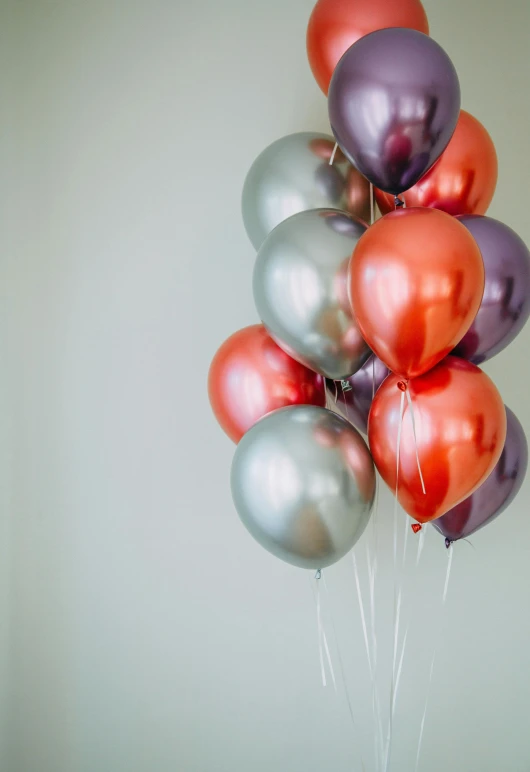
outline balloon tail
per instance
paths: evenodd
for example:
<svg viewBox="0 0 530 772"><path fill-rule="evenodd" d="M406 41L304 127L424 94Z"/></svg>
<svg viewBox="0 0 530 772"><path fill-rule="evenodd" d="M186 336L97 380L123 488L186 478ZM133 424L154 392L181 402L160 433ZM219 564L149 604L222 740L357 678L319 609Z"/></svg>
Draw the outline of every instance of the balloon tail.
<svg viewBox="0 0 530 772"><path fill-rule="evenodd" d="M394 201L395 209L401 208L404 207L405 203L399 196L395 195L394 197Z"/></svg>
<svg viewBox="0 0 530 772"><path fill-rule="evenodd" d="M416 566L418 566L422 552L424 547L426 536L426 530L428 530L424 528L420 530L420 535L418 541L418 547L416 559Z"/></svg>
<svg viewBox="0 0 530 772"><path fill-rule="evenodd" d="M424 709L421 721L416 758L415 768L415 772L418 770L420 756L424 730L429 698L431 687L437 650L435 646L431 662L429 677L427 687ZM445 605L451 572L453 553L453 547L449 546L449 555L442 598L442 611L445 607Z"/></svg>
<svg viewBox="0 0 530 772"><path fill-rule="evenodd" d="M416 459L418 471L421 483L423 494L426 494L426 491L420 463L417 438L416 425L413 404L411 398L408 387L405 392L410 412L412 425Z"/></svg>
<svg viewBox="0 0 530 772"><path fill-rule="evenodd" d="M374 187L372 182L370 182L370 225L374 225L375 215Z"/></svg>
<svg viewBox="0 0 530 772"><path fill-rule="evenodd" d="M335 157L338 147L338 143L335 143L329 162L329 165L332 166L334 162Z"/></svg>

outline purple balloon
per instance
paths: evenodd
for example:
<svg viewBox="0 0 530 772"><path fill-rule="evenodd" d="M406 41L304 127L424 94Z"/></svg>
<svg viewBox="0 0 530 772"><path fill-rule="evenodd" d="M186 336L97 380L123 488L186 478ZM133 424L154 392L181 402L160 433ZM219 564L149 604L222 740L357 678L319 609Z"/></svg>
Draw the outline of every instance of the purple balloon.
<svg viewBox="0 0 530 772"><path fill-rule="evenodd" d="M330 85L328 99L330 123L337 142L350 161L377 187L387 192L397 194L410 188L428 171L445 149L455 129L460 112L460 86L454 66L444 50L430 37L414 30L402 28L387 28L368 34L357 41L344 53L335 70Z"/></svg>
<svg viewBox="0 0 530 772"><path fill-rule="evenodd" d="M530 252L522 240L511 228L492 218L476 215L465 215L458 218L472 234L478 244L484 261L485 271L485 288L482 302L474 322L462 340L453 351L455 355L465 358L475 364L479 364L489 359L507 346L522 329L530 314Z"/></svg>
<svg viewBox="0 0 530 772"><path fill-rule="evenodd" d="M390 372L386 366L375 355L371 355L364 365L351 376L343 381L326 380L326 389L332 400L336 401L341 413L358 430L366 434L368 418L373 396Z"/></svg>
<svg viewBox="0 0 530 772"><path fill-rule="evenodd" d="M508 507L520 490L527 470L528 458L528 447L524 431L519 421L510 409L506 407L507 425L507 433L504 448L500 458L490 475L472 495L431 523L445 537L447 547L452 542L469 536L492 521Z"/></svg>

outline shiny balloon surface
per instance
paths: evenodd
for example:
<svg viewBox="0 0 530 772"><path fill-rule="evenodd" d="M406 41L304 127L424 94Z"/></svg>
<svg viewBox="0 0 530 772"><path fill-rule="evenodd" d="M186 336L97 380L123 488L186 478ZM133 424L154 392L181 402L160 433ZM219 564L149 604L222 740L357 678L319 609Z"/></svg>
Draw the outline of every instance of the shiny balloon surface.
<svg viewBox="0 0 530 772"><path fill-rule="evenodd" d="M254 538L272 554L296 566L317 569L330 565L340 559L352 548L363 532L369 519L375 492L375 471L369 451L360 434L343 419L326 409L308 406L285 408L270 414L256 424L243 438L237 447L232 466L231 485L234 503L242 521Z"/></svg>

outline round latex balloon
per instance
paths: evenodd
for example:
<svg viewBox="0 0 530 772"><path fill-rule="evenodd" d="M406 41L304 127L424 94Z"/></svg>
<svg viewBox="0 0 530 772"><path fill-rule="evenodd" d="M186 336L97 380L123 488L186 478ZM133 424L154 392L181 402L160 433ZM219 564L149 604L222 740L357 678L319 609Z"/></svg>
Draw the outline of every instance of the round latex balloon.
<svg viewBox="0 0 530 772"><path fill-rule="evenodd" d="M506 412L498 391L487 375L467 361L450 356L427 373L409 381L407 386L412 406L402 397L404 384L397 375L389 375L376 394L370 412L368 430L369 443L375 464L386 483L394 493L396 489L396 469L398 465L397 493L399 501L406 512L422 524L438 518L471 494L488 476L499 459L506 439ZM399 449L399 464L397 455L401 406L404 408ZM425 492L422 487L418 463L424 480Z"/></svg>
<svg viewBox="0 0 530 772"><path fill-rule="evenodd" d="M478 214L483 216L491 202L496 188L498 167L496 151L492 139L482 124L470 114L462 110L454 133L447 147L437 162L414 186L404 193L402 197L408 207L430 207L442 210L452 215ZM375 194L379 208L383 214L395 209L394 196L376 189Z"/></svg>
<svg viewBox="0 0 530 772"><path fill-rule="evenodd" d="M428 23L424 8L419 0L318 0L311 15L307 30L307 51L310 65L314 76L322 91L327 94L333 72L338 62L346 50L360 38L374 31L390 27L407 27L428 34L429 30Z"/></svg>
<svg viewBox="0 0 530 772"><path fill-rule="evenodd" d="M530 252L520 237L509 227L493 218L477 216L465 216L458 219L473 236L481 252L485 269L485 285L483 298L477 314L469 330L455 348L454 353L477 364L486 361L501 351L514 340L525 324L530 314Z"/></svg>
<svg viewBox="0 0 530 772"><path fill-rule="evenodd" d="M249 428L267 413L289 405L306 404L325 406L326 400L323 378L294 360L279 347L269 335L263 325L257 324L245 328L235 333L224 342L214 357L209 370L208 389L211 406L219 423L228 436L237 443Z"/></svg>
<svg viewBox="0 0 530 772"><path fill-rule="evenodd" d="M330 400L334 401L340 413L360 431L366 435L368 417L374 394L379 388L389 373L388 368L373 354L356 373L343 381L326 380L326 387Z"/></svg>
<svg viewBox="0 0 530 772"><path fill-rule="evenodd" d="M414 377L429 370L446 356L462 338L473 322L481 303L484 286L484 265L477 243L467 229L456 219L439 210L424 208L406 208L389 213L370 227L360 240L353 254L350 267L350 292L354 313L363 336L374 353L394 372L406 377Z"/></svg>
<svg viewBox="0 0 530 772"><path fill-rule="evenodd" d="M254 425L245 435L237 447L232 464L231 486L234 503L242 521L254 538L272 554L294 565L304 568L319 569L338 561L352 548L363 532L369 519L375 492L375 471L368 448L359 434L348 422L326 409L309 406L297 406L275 411Z"/></svg>
<svg viewBox="0 0 530 772"><path fill-rule="evenodd" d="M505 444L499 460L488 477L473 494L432 523L446 539L446 544L468 537L495 519L507 509L520 490L526 474L528 462L528 446L524 431L519 421L510 409L506 407L507 429Z"/></svg>
<svg viewBox="0 0 530 772"><path fill-rule="evenodd" d="M283 222L269 234L258 253L254 271L253 284L254 298L259 315L271 335L287 353L311 369L331 379L341 379L357 371L371 354L352 315L348 294L348 267L351 254L359 239L366 230L365 224L349 215L329 208L298 213Z"/></svg>
<svg viewBox="0 0 530 772"><path fill-rule="evenodd" d="M454 67L444 50L428 36L411 29L393 28L374 32L362 38L347 50L336 67L330 85L328 103L331 127L341 149L361 173L379 189L397 195L409 189L429 170L445 149L456 127L460 109L460 87Z"/></svg>
<svg viewBox="0 0 530 772"><path fill-rule="evenodd" d="M242 214L246 231L255 248L259 249L267 235L281 222L296 213L317 208L333 208L347 211L364 220L368 220L370 213L370 187L368 181L350 164L339 149L335 154L333 165L329 164L335 145L334 139L329 135L312 132L303 132L289 135L275 141L261 153L250 168L244 184L242 198Z"/></svg>

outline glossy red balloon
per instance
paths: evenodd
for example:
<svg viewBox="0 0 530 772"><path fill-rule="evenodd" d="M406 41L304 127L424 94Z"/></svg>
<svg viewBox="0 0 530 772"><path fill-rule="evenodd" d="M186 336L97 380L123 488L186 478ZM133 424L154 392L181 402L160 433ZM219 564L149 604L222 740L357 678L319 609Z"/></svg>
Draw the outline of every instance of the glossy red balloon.
<svg viewBox="0 0 530 772"><path fill-rule="evenodd" d="M481 304L485 279L483 259L477 244L469 231L456 219L436 209L408 208L395 210L379 220L366 231L358 242L350 261L350 296L355 316L363 337L374 352L390 370L406 377L415 377L429 370L445 357L463 337L471 325Z"/></svg>
<svg viewBox="0 0 530 772"><path fill-rule="evenodd" d="M322 91L327 94L332 74L339 60L348 48L360 38L374 31L390 27L406 27L428 34L429 28L424 8L419 0L318 0L312 12L308 25L306 42L309 61L314 76Z"/></svg>
<svg viewBox="0 0 530 772"><path fill-rule="evenodd" d="M470 114L462 110L454 134L442 156L419 182L401 196L408 207L428 207L438 209L453 215L476 214L483 215L491 203L496 187L498 172L497 154L492 139L482 124ZM375 194L378 205L383 214L391 211L395 208L393 196L376 188Z"/></svg>
<svg viewBox="0 0 530 772"><path fill-rule="evenodd" d="M411 411L405 399L400 448L398 486L398 499L407 513L423 524L441 516L467 497L488 477L501 455L506 437L506 413L500 394L488 376L476 366L464 360L449 356L432 370L408 382L416 427L418 457L427 493L423 493L417 462ZM375 394L369 418L368 433L371 453L381 476L394 493L396 485L397 446L401 399L400 376L390 375Z"/></svg>
<svg viewBox="0 0 530 772"><path fill-rule="evenodd" d="M305 367L286 354L271 338L261 323L238 331L225 341L215 355L210 367L208 379L208 389L211 406L219 423L228 436L237 443L249 428L267 413L286 406L308 404L325 407L326 402L324 380L321 376Z"/></svg>

